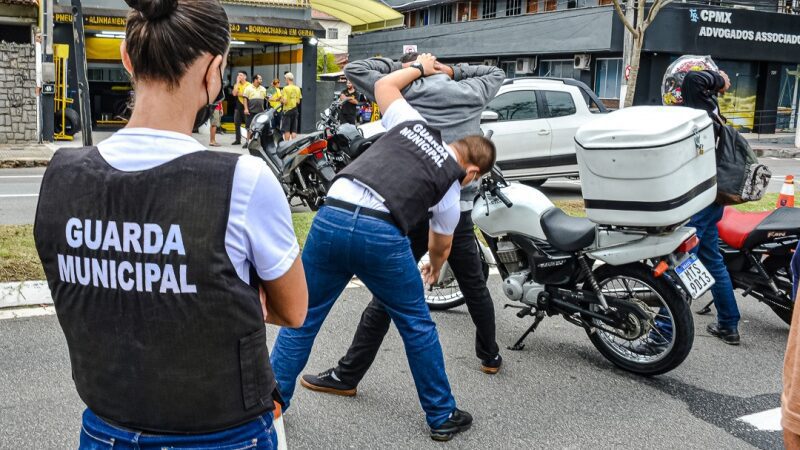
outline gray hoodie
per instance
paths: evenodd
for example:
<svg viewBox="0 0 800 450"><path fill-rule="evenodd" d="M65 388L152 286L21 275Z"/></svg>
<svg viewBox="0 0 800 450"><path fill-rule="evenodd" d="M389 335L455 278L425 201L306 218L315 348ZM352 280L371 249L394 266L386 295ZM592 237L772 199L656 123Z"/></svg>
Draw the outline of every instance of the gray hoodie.
<svg viewBox="0 0 800 450"><path fill-rule="evenodd" d="M492 66L458 64L453 67L454 79L444 74L428 76L416 80L403 90L403 96L433 127L441 131L443 140L449 143L470 135L482 134L480 127L480 116L487 103L495 97L505 78L505 74L502 69ZM371 58L348 63L345 69L345 75L353 84L357 90L365 94L369 100L374 101L374 83L387 74L402 68L402 64L387 58ZM477 186L462 189L461 210L466 211L471 210Z"/></svg>

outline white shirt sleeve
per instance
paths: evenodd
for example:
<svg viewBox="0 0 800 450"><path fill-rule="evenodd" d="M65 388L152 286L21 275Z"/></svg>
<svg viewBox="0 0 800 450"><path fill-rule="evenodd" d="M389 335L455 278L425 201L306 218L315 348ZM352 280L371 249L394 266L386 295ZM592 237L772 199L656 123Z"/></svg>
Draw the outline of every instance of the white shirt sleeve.
<svg viewBox="0 0 800 450"><path fill-rule="evenodd" d="M422 121L428 123L420 114L417 110L412 107L406 100L401 98L392 102L388 109L383 113L381 122L385 130L390 130L401 123L411 121Z"/></svg>
<svg viewBox="0 0 800 450"><path fill-rule="evenodd" d="M431 208L432 216L430 220L430 229L438 234L447 235L453 235L456 228L460 220L461 209L460 206L460 194L461 188L460 184L457 180L451 186L441 201Z"/></svg>
<svg viewBox="0 0 800 450"><path fill-rule="evenodd" d="M241 168L245 171L255 171L254 182L244 184L246 188L252 187L243 209L244 222L239 235L243 244L246 262L254 268L260 279L270 281L281 277L289 270L299 253L299 246L294 231L290 208L280 184L264 162L248 155L240 158L237 171ZM232 198L232 209L235 204Z"/></svg>

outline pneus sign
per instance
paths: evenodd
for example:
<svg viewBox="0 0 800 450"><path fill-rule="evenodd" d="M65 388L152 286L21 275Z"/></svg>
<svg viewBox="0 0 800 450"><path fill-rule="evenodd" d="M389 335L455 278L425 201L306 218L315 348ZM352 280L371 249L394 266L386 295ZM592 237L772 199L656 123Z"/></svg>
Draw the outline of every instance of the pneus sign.
<svg viewBox="0 0 800 450"><path fill-rule="evenodd" d="M733 40L794 45L800 45L800 34L784 33L771 30L762 30L754 29L745 21L740 26L736 26L737 11L730 11L699 9L688 9L690 22L701 23L698 36L702 38Z"/></svg>

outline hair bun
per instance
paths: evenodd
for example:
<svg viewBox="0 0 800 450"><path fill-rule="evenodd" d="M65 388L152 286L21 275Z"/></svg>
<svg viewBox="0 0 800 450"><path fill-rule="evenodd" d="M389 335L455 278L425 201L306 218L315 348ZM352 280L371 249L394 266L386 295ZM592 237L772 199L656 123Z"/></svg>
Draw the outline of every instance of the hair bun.
<svg viewBox="0 0 800 450"><path fill-rule="evenodd" d="M125 0L126 3L133 9L139 12L146 20L151 21L157 20L168 16L177 9L178 0Z"/></svg>

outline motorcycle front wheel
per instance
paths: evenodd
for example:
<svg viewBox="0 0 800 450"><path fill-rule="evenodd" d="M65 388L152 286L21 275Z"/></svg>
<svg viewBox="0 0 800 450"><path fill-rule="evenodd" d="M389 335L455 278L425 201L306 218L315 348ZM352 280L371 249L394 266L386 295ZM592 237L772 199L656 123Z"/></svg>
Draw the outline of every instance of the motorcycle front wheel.
<svg viewBox="0 0 800 450"><path fill-rule="evenodd" d="M462 292L448 263L443 268L445 274L443 282L430 288L425 290L425 299L430 310L448 310L463 305L466 301ZM488 263L482 259L482 267L485 279L488 279L489 269ZM429 261L427 252L421 259L418 265L421 271L422 266Z"/></svg>
<svg viewBox="0 0 800 450"><path fill-rule="evenodd" d="M693 319L688 304L678 290L663 277L655 278L650 268L640 262L621 266L603 265L593 272L604 296L612 309L614 304L638 307L648 319L630 313L627 319L632 326L625 330L613 328L595 318L584 316L584 320L593 326L586 330L590 340L602 355L620 368L640 375L651 376L666 373L679 366L688 355L693 345L694 333ZM591 284L587 281L583 289L592 291Z"/></svg>

